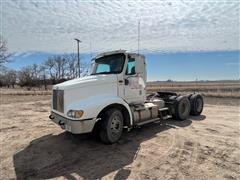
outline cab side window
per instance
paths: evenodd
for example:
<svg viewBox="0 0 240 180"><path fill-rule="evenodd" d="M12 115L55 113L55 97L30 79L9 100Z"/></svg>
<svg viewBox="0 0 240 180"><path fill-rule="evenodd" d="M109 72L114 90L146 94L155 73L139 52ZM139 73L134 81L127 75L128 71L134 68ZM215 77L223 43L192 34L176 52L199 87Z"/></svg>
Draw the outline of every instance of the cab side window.
<svg viewBox="0 0 240 180"><path fill-rule="evenodd" d="M126 75L132 75L136 74L135 71L135 59L133 58L129 58L127 68Z"/></svg>

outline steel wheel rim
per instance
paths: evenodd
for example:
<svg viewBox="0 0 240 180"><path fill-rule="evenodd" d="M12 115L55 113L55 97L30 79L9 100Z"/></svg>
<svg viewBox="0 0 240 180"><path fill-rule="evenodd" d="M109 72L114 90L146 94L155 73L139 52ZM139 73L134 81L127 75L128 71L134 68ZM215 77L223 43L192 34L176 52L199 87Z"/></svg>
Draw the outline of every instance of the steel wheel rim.
<svg viewBox="0 0 240 180"><path fill-rule="evenodd" d="M110 128L111 132L112 135L115 136L119 135L119 134L121 131L121 120L119 116L117 115L115 115L112 119Z"/></svg>

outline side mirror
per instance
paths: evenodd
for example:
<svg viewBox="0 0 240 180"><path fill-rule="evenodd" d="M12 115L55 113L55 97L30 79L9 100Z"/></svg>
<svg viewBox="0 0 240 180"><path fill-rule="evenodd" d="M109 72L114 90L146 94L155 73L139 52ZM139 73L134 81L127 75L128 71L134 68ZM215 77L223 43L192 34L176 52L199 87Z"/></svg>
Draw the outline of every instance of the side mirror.
<svg viewBox="0 0 240 180"><path fill-rule="evenodd" d="M127 79L125 79L125 85L128 85L129 84L129 80Z"/></svg>

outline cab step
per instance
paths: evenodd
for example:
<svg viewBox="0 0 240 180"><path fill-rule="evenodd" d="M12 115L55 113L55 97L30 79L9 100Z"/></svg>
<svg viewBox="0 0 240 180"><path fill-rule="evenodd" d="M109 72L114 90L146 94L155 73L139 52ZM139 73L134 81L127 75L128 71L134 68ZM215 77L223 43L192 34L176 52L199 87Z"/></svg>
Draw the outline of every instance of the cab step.
<svg viewBox="0 0 240 180"><path fill-rule="evenodd" d="M161 118L164 120L172 118L172 115L167 115Z"/></svg>
<svg viewBox="0 0 240 180"><path fill-rule="evenodd" d="M169 109L167 108L163 108L159 109L159 111L169 111Z"/></svg>

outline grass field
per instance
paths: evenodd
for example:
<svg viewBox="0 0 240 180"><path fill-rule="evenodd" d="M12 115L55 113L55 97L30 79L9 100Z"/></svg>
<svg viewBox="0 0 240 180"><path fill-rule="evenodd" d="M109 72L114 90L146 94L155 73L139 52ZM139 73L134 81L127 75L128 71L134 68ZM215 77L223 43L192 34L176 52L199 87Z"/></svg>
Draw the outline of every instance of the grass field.
<svg viewBox="0 0 240 180"><path fill-rule="evenodd" d="M195 92L202 93L204 96L209 97L221 97L236 98L240 98L240 85L239 81L217 81L213 82L209 81L210 82L148 82L147 87L147 91L149 92L164 91L171 91L181 93L190 93Z"/></svg>
<svg viewBox="0 0 240 180"><path fill-rule="evenodd" d="M233 98L240 98L240 82L238 81L216 81L214 82L211 81L207 82L148 82L147 84L147 88L146 88L149 93L159 91L171 91L179 93L190 93L197 92L201 93L206 97L212 97ZM12 88L6 89L8 88L1 88L0 90L0 94L5 95L50 95L51 93L51 86L49 86L47 91L43 90L43 88L32 88L31 90L27 90L27 88L20 88L18 87L14 89Z"/></svg>

